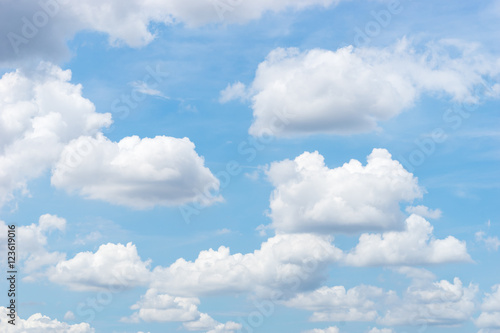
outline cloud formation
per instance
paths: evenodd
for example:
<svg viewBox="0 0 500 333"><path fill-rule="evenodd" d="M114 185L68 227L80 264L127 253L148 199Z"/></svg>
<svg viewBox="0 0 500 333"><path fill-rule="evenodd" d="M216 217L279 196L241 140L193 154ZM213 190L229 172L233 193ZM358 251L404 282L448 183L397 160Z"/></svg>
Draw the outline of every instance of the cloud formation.
<svg viewBox="0 0 500 333"><path fill-rule="evenodd" d="M24 279L30 281L39 273L41 269L47 266L53 265L60 261L65 259L66 255L56 251L51 253L48 249L48 236L55 231L64 232L66 225L66 220L55 215L45 214L39 217L38 224L33 223L30 225L17 227L18 242L23 245L17 248L17 256L18 263L22 263L24 272L28 274ZM0 220L0 248L6 248L7 244L7 224Z"/></svg>
<svg viewBox="0 0 500 333"><path fill-rule="evenodd" d="M259 64L254 80L245 92L239 82L225 89L221 95L221 103L231 99L250 97L254 120L248 132L253 136L272 135L279 137L288 137L323 133L341 135L369 132L378 128L378 123L391 119L413 106L423 93L446 97L458 102L476 103L478 99L474 90L478 87L484 91L484 95L494 96L494 84L487 83L489 79L497 80L500 72L499 60L480 51L477 45L455 40L444 40L421 47L412 45L406 38L387 48L356 47L350 46L334 50L316 49L301 51L295 48L278 48L270 52L265 61Z"/></svg>
<svg viewBox="0 0 500 333"><path fill-rule="evenodd" d="M142 261L137 252L136 246L131 243L126 245L109 243L100 246L98 250L94 253L90 252L81 252L76 254L74 258L60 262L49 270L48 275L50 281L68 286L70 289L80 291L97 291L110 289L121 291L140 285L146 285L150 280L150 260L146 261Z"/></svg>
<svg viewBox="0 0 500 333"><path fill-rule="evenodd" d="M434 229L431 224L423 218L417 215L411 215L406 221L406 227L404 231L393 231L380 234L362 234L356 247L347 254L344 260L345 264L356 266L395 265L441 264L452 262L470 262L471 260L467 250L465 241L460 241L454 237L450 236L444 239L435 239L432 234Z"/></svg>
<svg viewBox="0 0 500 333"><path fill-rule="evenodd" d="M47 63L41 63L36 69L28 72L19 70L4 74L0 80L0 166L0 206L13 199L15 192L27 194L27 181L38 177L48 170L58 158L65 145L71 141L83 135L93 136L103 128L111 125L111 117L109 113L103 114L95 112L95 108L92 102L82 96L82 86L70 83L72 72Z"/></svg>
<svg viewBox="0 0 500 333"><path fill-rule="evenodd" d="M273 227L279 232L349 232L401 228L404 216L399 207L400 203L407 202L422 197L423 191L418 185L418 180L397 161L393 160L388 151L384 149L374 149L368 157L366 167L356 160L352 160L340 167L330 169L325 165L323 156L316 152L312 153L306 152L294 159L271 163L267 173L268 177L275 188L271 196L270 205L270 215Z"/></svg>
<svg viewBox="0 0 500 333"><path fill-rule="evenodd" d="M193 261L187 261L181 258L168 267L156 267L153 272L153 278L152 287L169 294L180 296L195 296L217 294L250 292L265 298L274 298L285 297L293 292L316 285L323 279L326 265L339 260L342 254L340 250L333 246L328 238L307 234L301 234L287 235L283 234L270 238L252 253L243 254L239 253L231 254L229 248L222 246L216 251L211 249L200 253L197 259Z"/></svg>
<svg viewBox="0 0 500 333"><path fill-rule="evenodd" d="M0 62L9 65L32 59L46 59L56 62L69 54L65 43L81 30L92 31L106 34L111 45L118 46L123 44L133 47L142 47L154 40L156 33L149 28L152 23L159 23L169 25L181 23L193 27L213 23L243 23L260 18L265 12L279 12L285 10L301 10L315 6L327 7L337 3L341 0L313 0L243 1L239 0L227 2L218 0L214 1L152 0L144 1L136 0L99 2L95 0L85 0L75 3L64 0L49 0L33 1L21 4L13 0L6 0L9 11L0 11L0 32L7 37L0 40Z"/></svg>
<svg viewBox="0 0 500 333"><path fill-rule="evenodd" d="M121 321L134 323L145 322L183 322L183 326L186 330L193 331L205 331L208 333L232 333L241 328L241 324L233 322L221 323L211 318L208 314L199 312L198 307L200 303L199 298L174 297L167 294L161 294L155 289L148 289L145 295L142 296L140 301L131 307L132 310L138 310L129 317L122 318Z"/></svg>
<svg viewBox="0 0 500 333"><path fill-rule="evenodd" d="M425 327L429 325L458 325L470 319L475 310L475 296L478 290L477 285L464 286L459 278L455 278L452 283L446 280L434 281L434 275L427 271L407 268L399 272L413 278L413 280L409 287L404 291L402 296L398 296L395 291L386 291L377 287L362 285L354 287L348 290L342 286L329 287L325 286L310 292L300 293L283 304L287 306L312 311L311 321L353 321L357 322L370 321L386 326L393 326L408 325ZM371 333L389 333L394 331L389 328L382 329L372 328Z"/></svg>
<svg viewBox="0 0 500 333"><path fill-rule="evenodd" d="M359 286L346 290L344 286L327 287L325 286L311 292L297 294L293 299L285 302L285 306L313 311L310 321L320 322L326 322L330 321L334 322L349 321L373 321L379 316L376 307L376 301L380 301L387 296L381 288L370 286Z"/></svg>
<svg viewBox="0 0 500 333"><path fill-rule="evenodd" d="M95 333L95 330L87 323L83 323L70 325L64 322L61 322L56 319L52 319L39 313L34 314L27 319L24 319L17 317L15 326L7 323L9 318L7 315L10 311L4 307L0 307L0 327L2 332L9 333L27 332L48 333Z"/></svg>
<svg viewBox="0 0 500 333"><path fill-rule="evenodd" d="M492 287L492 293L486 293L483 299L481 306L482 311L479 317L475 321L476 326L485 329L484 332L489 332L489 329L494 330L496 329L500 331L500 285L496 285Z"/></svg>
<svg viewBox="0 0 500 333"><path fill-rule="evenodd" d="M389 310L387 310L384 317L377 321L385 326L402 325L455 325L460 324L470 319L475 309L475 296L479 287L472 284L465 287L459 278L455 278L451 284L449 281L444 280L437 282L426 282L420 281L419 284L412 284L406 291L401 299L393 303Z"/></svg>
<svg viewBox="0 0 500 333"><path fill-rule="evenodd" d="M219 181L204 165L204 159L196 153L194 144L187 138L180 139L164 136L141 139L137 136L127 137L117 142L112 142L101 134L94 137L81 137L73 141L65 147L58 162L54 168L51 182L55 187L63 189L69 192L76 192L88 199L97 199L119 205L124 205L140 209L149 208L158 205L179 205L195 201L208 205L221 199L213 194L219 187Z"/></svg>

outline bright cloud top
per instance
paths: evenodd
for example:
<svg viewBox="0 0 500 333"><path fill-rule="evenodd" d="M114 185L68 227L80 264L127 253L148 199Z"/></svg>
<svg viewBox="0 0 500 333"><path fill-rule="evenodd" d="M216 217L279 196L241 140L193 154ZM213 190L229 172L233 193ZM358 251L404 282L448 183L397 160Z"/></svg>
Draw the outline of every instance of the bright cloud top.
<svg viewBox="0 0 500 333"><path fill-rule="evenodd" d="M456 102L478 102L474 88L479 86L483 90L482 95L495 95L493 85L486 83L489 78L497 79L500 72L500 61L487 55L482 55L477 46L453 40L447 40L428 45L423 51L418 51L404 38L394 46L386 48L364 48L344 47L335 51L316 49L302 52L294 48L273 50L259 66L251 86L245 91L239 82L223 91L220 96L222 102L237 98L251 98L254 120L249 131L253 136L272 135L283 137L323 133L340 135L373 131L378 123L394 117L410 107L425 93L448 96Z"/></svg>
<svg viewBox="0 0 500 333"><path fill-rule="evenodd" d="M482 303L481 308L482 312L478 318L476 319L475 324L479 327L487 329L496 329L500 330L500 285L496 285L492 287L492 293L486 293Z"/></svg>
<svg viewBox="0 0 500 333"><path fill-rule="evenodd" d="M417 215L411 215L406 221L406 229L400 232L396 231L387 232L382 234L364 234L360 236L358 245L344 258L346 264L356 266L389 265L408 265L431 264L440 264L450 262L470 262L471 258L467 252L466 243L450 236L444 239L435 239L432 234L434 229L431 224L423 218Z"/></svg>
<svg viewBox="0 0 500 333"><path fill-rule="evenodd" d="M310 321L372 321L376 319L378 315L375 300L380 300L387 296L381 288L370 286L358 286L347 290L342 286L336 286L334 287L322 287L314 291L300 294L285 303L286 306L314 311Z"/></svg>
<svg viewBox="0 0 500 333"><path fill-rule="evenodd" d="M48 274L50 281L68 286L72 290L84 291L86 290L95 291L112 289L120 291L140 285L144 285L148 283L150 279L150 261L142 261L137 252L136 246L129 242L127 245L108 243L110 244L101 245L95 253L89 252L80 252L74 258L60 262L49 270Z"/></svg>
<svg viewBox="0 0 500 333"><path fill-rule="evenodd" d="M48 236L55 231L64 232L66 225L66 220L54 215L47 214L40 216L38 224L32 223L31 225L23 226L17 228L18 232L19 242L24 245L18 248L18 262L23 264L23 270L28 274L36 274L42 267L53 265L60 261L65 259L65 253L56 252L51 252L47 249L48 245ZM7 244L7 226L4 221L0 221L0 248L6 248ZM24 279L32 281L33 276L29 275Z"/></svg>
<svg viewBox="0 0 500 333"><path fill-rule="evenodd" d="M289 301L284 302L285 306L312 311L311 321L325 322L334 321L353 321L357 322L370 321L386 326L410 325L415 326L440 325L456 325L469 320L475 309L475 296L479 287L472 284L464 286L458 277L451 282L445 280L435 281L426 278L416 278L400 298L395 291L385 291L380 288L365 285L357 286L347 290L343 286L327 287L322 287L314 291L298 294ZM390 329L374 329L370 333L389 333L394 331Z"/></svg>
<svg viewBox="0 0 500 333"><path fill-rule="evenodd" d="M399 208L400 202L409 202L424 195L418 184L418 180L397 161L393 160L388 151L384 149L376 149L368 156L366 167L355 159L338 168L330 169L325 165L323 156L317 152L311 153L306 152L295 159L272 163L267 172L270 181L275 186L270 203L272 226L279 232L328 232L341 231L350 232L379 229L399 228L404 218Z"/></svg>
<svg viewBox="0 0 500 333"><path fill-rule="evenodd" d="M7 314L9 313L8 309L4 307L0 307L0 327L2 332L9 333L27 332L48 333L95 333L95 330L87 323L83 323L71 325L64 322L61 322L56 319L52 319L39 313L34 314L27 319L17 318L16 317L15 326L7 323L8 319Z"/></svg>
<svg viewBox="0 0 500 333"><path fill-rule="evenodd" d="M53 185L71 192L76 191L86 198L103 200L114 204L123 205L139 208L148 208L158 205L176 205L196 201L206 204L210 204L220 199L211 195L211 191L217 191L219 187L219 181L204 165L204 159L196 153L194 144L187 138L180 139L164 136L141 139L137 136L127 137L118 142L112 142L101 134L96 137L81 137L67 145L55 167L51 181Z"/></svg>
<svg viewBox="0 0 500 333"><path fill-rule="evenodd" d="M470 319L475 309L475 297L479 288L475 285L464 286L459 278L455 278L453 283L445 280L434 282L426 282L420 281L420 285L414 284L408 288L402 298L394 302L392 306L378 322L384 325L390 326L397 325L456 325L464 322Z"/></svg>
<svg viewBox="0 0 500 333"><path fill-rule="evenodd" d="M150 289L140 298L142 299L130 308L136 311L130 317L122 318L122 321L135 323L142 322L183 322L184 329L198 331L202 330L214 333L232 333L236 330L240 329L241 325L234 322L220 323L213 319L207 314L199 312L198 307L200 303L199 298L174 297L167 294L162 294L154 289Z"/></svg>
<svg viewBox="0 0 500 333"><path fill-rule="evenodd" d="M189 296L196 296L220 293L229 293L252 292L264 297L276 297L276 293L282 295L292 292L294 287L299 289L321 282L327 264L337 261L341 258L342 252L331 244L328 238L307 234L295 234L293 235L278 235L269 239L261 245L260 249L248 254L230 254L229 248L222 246L216 251L212 250L202 251L195 261L187 261L181 258L168 267L156 267L153 273L152 287L172 295Z"/></svg>
<svg viewBox="0 0 500 333"><path fill-rule="evenodd" d="M82 135L95 135L101 128L111 125L111 115L96 113L94 105L89 100L82 97L82 86L70 83L72 72L47 63L42 63L35 71L31 71L29 75L22 71L9 72L0 79L0 166L0 206L13 198L13 191L20 191L27 193L26 182L41 175L57 160L64 146L72 140Z"/></svg>
<svg viewBox="0 0 500 333"><path fill-rule="evenodd" d="M142 299L130 308L134 310L139 310L126 320L133 322L138 322L141 320L147 322L176 322L193 321L199 319L200 314L198 310L198 306L200 302L198 298L175 297L165 294L159 294L157 290L153 289L149 289L144 296L140 297Z"/></svg>

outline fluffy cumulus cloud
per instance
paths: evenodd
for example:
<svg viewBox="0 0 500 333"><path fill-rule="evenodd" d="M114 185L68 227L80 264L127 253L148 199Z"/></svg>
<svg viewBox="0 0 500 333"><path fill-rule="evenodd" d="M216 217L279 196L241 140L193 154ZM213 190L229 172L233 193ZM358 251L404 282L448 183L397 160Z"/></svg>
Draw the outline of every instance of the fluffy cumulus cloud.
<svg viewBox="0 0 500 333"><path fill-rule="evenodd" d="M133 47L145 46L155 38L155 33L148 28L152 22L168 24L183 23L189 26L198 26L214 22L243 23L259 18L265 12L279 12L287 9L300 10L314 6L326 7L337 3L341 0L311 0L245 1L241 0L231 1L216 0L212 1L199 0L195 1L173 0L150 0L146 1L134 0L119 1L115 0L104 3L94 0L86 0L75 3L65 0L49 0L33 1L21 4L13 0L6 0L4 5L8 5L9 11L0 11L0 32L7 37L0 40L0 63L13 63L17 60L33 58L59 59L67 53L65 42L80 30L94 31L106 33L112 45L126 44Z"/></svg>
<svg viewBox="0 0 500 333"><path fill-rule="evenodd" d="M376 319L378 315L376 308L376 300L380 300L387 296L381 288L370 286L358 286L347 290L342 286L337 286L333 287L322 287L311 292L304 293L300 293L290 300L285 302L285 306L313 311L310 321L372 321Z"/></svg>
<svg viewBox="0 0 500 333"><path fill-rule="evenodd" d="M141 321L150 322L175 322L194 321L200 318L200 314L198 310L199 299L195 298L175 297L165 294L159 294L157 290L153 289L149 289L144 296L140 297L142 299L130 308L137 311L126 321L137 322Z"/></svg>
<svg viewBox="0 0 500 333"><path fill-rule="evenodd" d="M358 266L385 265L407 265L430 264L440 264L450 262L470 262L471 260L467 250L465 241L461 241L451 236L444 239L435 239L433 236L433 228L430 223L423 218L417 215L411 215L406 221L406 229L403 231L393 231L380 234L362 234L356 247L344 257L344 262L349 265Z"/></svg>
<svg viewBox="0 0 500 333"><path fill-rule="evenodd" d="M23 265L23 272L31 274L24 278L31 281L38 272L43 267L56 264L58 262L65 259L65 254L58 252L50 252L48 249L48 238L51 233L55 231L64 232L66 225L66 220L55 215L45 214L40 217L38 224L34 223L30 225L17 227L17 232L18 242L23 245L18 248L18 259ZM0 221L0 247L5 248L7 244L7 234L8 226L4 221Z"/></svg>
<svg viewBox="0 0 500 333"><path fill-rule="evenodd" d="M187 322L183 324L184 328L190 331L206 331L206 333L231 333L240 332L242 325L238 323L232 322L230 321L226 323L220 323L212 318L207 314L201 313L199 319L195 321L191 322Z"/></svg>
<svg viewBox="0 0 500 333"><path fill-rule="evenodd" d="M127 289L135 286L148 284L150 277L150 261L142 261L137 252L136 246L129 242L127 245L108 243L110 244L101 245L95 253L89 252L79 252L74 258L60 262L49 270L49 278L52 282L68 286L70 289L82 291L87 290L106 290L110 289L119 291Z"/></svg>
<svg viewBox="0 0 500 333"><path fill-rule="evenodd" d="M419 188L417 179L410 173L384 149L375 149L368 157L366 167L356 160L352 160L340 167L331 169L325 165L323 156L316 152L303 154L293 160L288 160L272 163L267 172L268 177L275 188L271 196L270 213L273 228L280 232L325 232L340 231L353 232L363 230L377 230L401 227L401 222L405 219L399 207L400 203L411 201L422 196L423 191Z"/></svg>
<svg viewBox="0 0 500 333"><path fill-rule="evenodd" d="M378 320L381 324L389 326L400 325L457 325L469 321L475 310L475 296L479 287L472 284L465 287L459 278L455 278L453 283L445 280L436 282L420 281L411 285L406 291L402 298L393 302L383 317Z"/></svg>
<svg viewBox="0 0 500 333"><path fill-rule="evenodd" d="M27 319L16 318L15 326L8 323L9 317L7 317L9 310L4 307L0 307L0 328L2 332L9 333L27 332L46 333L95 333L95 331L89 324L85 323L75 324L71 325L64 322L61 322L56 319L52 319L39 313L34 314Z"/></svg>
<svg viewBox="0 0 500 333"><path fill-rule="evenodd" d="M413 279L413 281L400 297L393 291L385 291L380 288L362 285L346 290L344 286L328 287L322 287L311 292L299 293L293 298L283 303L287 306L312 311L311 321L352 321L361 322L366 321L375 322L381 325L388 326L410 325L414 326L441 325L456 325L464 323L470 319L475 310L475 297L479 288L475 285L464 286L460 279L456 278L451 282L444 280L435 282L433 274L427 271L408 268L400 271ZM388 328L382 329L372 328L370 333L389 333L394 331Z"/></svg>
<svg viewBox="0 0 500 333"><path fill-rule="evenodd" d="M250 95L254 119L249 131L254 136L270 135L283 136L308 135L317 133L338 134L348 134L373 131L379 122L393 118L413 105L423 93L448 96L455 101L476 102L474 88L486 83L489 78L497 78L500 71L500 61L482 53L475 46L458 41L447 40L427 45L423 51L419 51L405 39L387 48L356 48L349 46L334 51L317 49L302 52L294 48L273 50L258 67L254 80L245 93L241 88L241 83L226 88L220 97L223 103L231 98L240 98ZM493 95L493 88L489 86L483 95Z"/></svg>
<svg viewBox="0 0 500 333"><path fill-rule="evenodd" d="M479 317L475 320L475 324L479 327L484 328L483 332L487 332L496 330L500 331L500 285L496 285L492 287L492 293L486 293L481 306L482 311Z"/></svg>
<svg viewBox="0 0 500 333"><path fill-rule="evenodd" d="M425 218L434 219L438 219L440 218L442 214L441 210L437 209L432 210L427 207L422 205L417 205L419 206L410 206L406 207L406 212L407 212L411 214L415 214L421 216Z"/></svg>
<svg viewBox="0 0 500 333"><path fill-rule="evenodd" d="M210 204L219 199L213 192L219 189L219 181L204 165L204 159L196 153L194 144L187 138L180 139L163 136L141 139L137 136L127 137L118 142L112 142L101 134L94 137L81 137L73 141L65 147L53 171L51 182L55 187L64 189L70 192L77 192L86 198L103 200L114 204L123 205L139 208L146 208L158 205L173 205L196 201L206 204Z"/></svg>
<svg viewBox="0 0 500 333"><path fill-rule="evenodd" d="M253 292L263 297L273 298L284 297L289 293L316 285L323 278L324 270L327 264L339 260L342 254L340 250L334 247L328 238L316 236L309 234L296 234L292 235L278 235L269 239L261 245L260 249L251 253L243 254L239 253L231 254L229 248L222 246L216 251L211 249L200 253L197 259L193 261L187 261L181 258L168 267L156 267L153 273L152 287L172 295L187 296L193 296L223 293Z"/></svg>
<svg viewBox="0 0 500 333"><path fill-rule="evenodd" d="M0 206L11 199L15 191L27 193L26 184L28 180L38 177L49 168L58 159L61 152L66 144L82 135L94 135L103 127L111 125L111 115L96 113L94 105L82 96L82 87L69 82L71 78L71 71L62 69L47 63L42 63L29 74L19 70L4 74L0 80L0 166Z"/></svg>
<svg viewBox="0 0 500 333"><path fill-rule="evenodd" d="M122 321L135 323L142 322L183 322L184 329L192 331L205 331L209 333L232 333L236 330L240 329L242 325L233 322L221 323L215 320L207 314L198 312L198 306L200 302L198 298L174 297L167 294L161 294L155 289L149 289L139 302L138 302L130 308L136 311L130 317L122 318Z"/></svg>

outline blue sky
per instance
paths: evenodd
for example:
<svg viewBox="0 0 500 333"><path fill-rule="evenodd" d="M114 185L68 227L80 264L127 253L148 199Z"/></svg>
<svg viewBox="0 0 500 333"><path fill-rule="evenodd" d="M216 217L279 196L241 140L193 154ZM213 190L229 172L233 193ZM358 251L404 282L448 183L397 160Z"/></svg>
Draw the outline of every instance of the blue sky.
<svg viewBox="0 0 500 333"><path fill-rule="evenodd" d="M252 332L341 333L461 332L500 333L500 287L498 263L500 246L499 171L500 48L498 43L500 2L372 0L180 1L81 1L74 5L62 0L18 1L0 1L0 244L5 249L8 224L18 228L18 316L16 328L6 322L7 293L2 292L0 327L7 332L198 332L221 333ZM7 271L5 258L0 265Z"/></svg>

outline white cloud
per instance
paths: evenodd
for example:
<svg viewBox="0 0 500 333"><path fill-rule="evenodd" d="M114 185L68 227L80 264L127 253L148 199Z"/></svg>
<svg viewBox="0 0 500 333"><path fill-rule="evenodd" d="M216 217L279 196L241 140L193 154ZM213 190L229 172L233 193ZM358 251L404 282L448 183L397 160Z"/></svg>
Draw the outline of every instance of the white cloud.
<svg viewBox="0 0 500 333"><path fill-rule="evenodd" d="M482 231L480 231L475 233L476 242L483 243L489 251L496 251L499 249L500 245L500 241L497 236L491 237L485 237L486 233Z"/></svg>
<svg viewBox="0 0 500 333"><path fill-rule="evenodd" d="M248 254L230 254L229 248L222 246L216 251L212 250L202 251L195 261L187 261L181 258L168 267L156 267L153 272L153 278L152 287L172 295L185 296L194 296L224 293L255 292L260 296L269 298L282 296L318 283L323 277L325 267L329 263L339 260L341 256L341 251L333 246L328 238L316 236L309 234L297 234L291 235L283 234L271 238L262 244L260 249Z"/></svg>
<svg viewBox="0 0 500 333"><path fill-rule="evenodd" d="M407 202L422 196L422 192L415 177L403 168L399 162L392 159L388 151L384 149L374 149L367 159L367 165L363 166L358 160L352 160L339 168L330 169L325 165L323 156L316 152L302 154L295 159L272 163L267 174L275 189L272 194L270 204L272 225L276 230L284 232L317 232L378 230L382 229L399 228L404 217L399 207L400 202Z"/></svg>
<svg viewBox="0 0 500 333"><path fill-rule="evenodd" d="M346 264L356 266L387 265L407 265L430 264L438 264L450 262L470 262L471 258L467 252L465 241L460 241L450 235L444 239L435 239L432 234L433 228L430 223L421 217L416 215L411 215L406 221L406 229L400 232L398 231L387 232L382 234L362 234L359 239L359 243L351 252L347 254L344 260Z"/></svg>
<svg viewBox="0 0 500 333"><path fill-rule="evenodd" d="M415 214L421 216L425 218L434 219L438 219L440 218L442 214L441 210L437 209L433 210L428 208L428 207L421 205L417 205L419 206L410 206L406 207L406 211L410 214Z"/></svg>
<svg viewBox="0 0 500 333"><path fill-rule="evenodd" d="M243 23L259 18L266 12L279 12L287 9L300 10L314 6L329 6L337 3L341 0L306 0L250 1L218 1L150 0L146 1L134 0L119 1L115 0L104 3L94 0L87 0L76 2L70 2L66 0L43 0L19 4L15 2L9 2L8 9L0 11L0 32L7 37L0 40L0 63L12 64L28 58L38 58L58 60L69 53L65 45L67 40L72 38L79 31L83 30L101 32L108 35L110 44L115 45L126 44L132 47L139 47L149 44L155 37L155 32L150 30L150 24L154 22L168 24L183 23L189 26L198 26L211 23Z"/></svg>
<svg viewBox="0 0 500 333"><path fill-rule="evenodd" d="M64 320L74 321L76 318L76 317L72 311L67 311L65 315L64 316Z"/></svg>
<svg viewBox="0 0 500 333"><path fill-rule="evenodd" d="M198 307L200 302L198 298L190 297L176 297L160 293L155 289L148 289L145 295L140 298L142 299L130 308L133 310L138 310L129 317L122 318L121 322L130 322L134 323L145 322L182 322L185 329L192 331L209 331L206 333L231 333L241 328L241 324L233 323L235 322L220 323L209 316L208 314L199 312Z"/></svg>
<svg viewBox="0 0 500 333"><path fill-rule="evenodd" d="M348 46L335 51L316 49L302 52L294 48L273 50L258 67L254 80L246 92L252 99L254 121L249 130L253 136L271 135L284 137L322 133L339 135L374 131L379 122L392 118L409 108L425 93L448 96L458 102L478 102L473 89L485 83L489 77L497 77L499 73L498 60L482 54L477 46L453 40L445 40L428 45L419 51L404 39L389 48L355 48ZM229 91L239 91L235 96L245 95L237 86L229 86ZM226 88L224 95L231 96Z"/></svg>
<svg viewBox="0 0 500 333"><path fill-rule="evenodd" d="M17 227L17 232L18 242L23 245L17 247L18 263L23 263L23 272L31 274L24 278L30 282L39 270L46 266L53 265L60 261L65 259L65 254L58 252L49 252L47 248L48 244L48 236L54 231L65 231L66 220L54 215L46 214L40 216L38 224L34 223L30 225ZM0 221L0 247L5 249L7 242L7 226L4 221Z"/></svg>
<svg viewBox="0 0 500 333"><path fill-rule="evenodd" d="M370 286L358 286L347 290L342 286L336 286L334 287L322 287L314 291L299 294L290 300L283 303L289 307L298 308L313 311L310 321L374 321L378 316L376 308L376 301L387 297L381 288Z"/></svg>
<svg viewBox="0 0 500 333"><path fill-rule="evenodd" d="M136 136L127 137L118 142L112 142L101 134L96 137L80 137L66 146L54 169L51 181L53 185L71 192L76 191L86 198L103 200L114 204L125 205L137 208L148 208L158 205L173 205L196 201L209 204L221 199L211 194L219 188L219 181L204 165L204 159L196 153L194 144L187 138L179 139L171 137L161 136L141 139Z"/></svg>
<svg viewBox="0 0 500 333"><path fill-rule="evenodd" d="M52 282L68 286L70 289L82 291L87 290L124 290L139 285L146 285L150 280L150 260L143 262L138 254L136 247L131 242L126 245L108 243L110 244L101 245L95 253L89 252L81 252L76 254L74 258L60 262L48 271L48 277Z"/></svg>
<svg viewBox="0 0 500 333"><path fill-rule="evenodd" d="M126 321L135 322L143 321L148 322L181 322L197 320L200 316L200 312L198 311L199 299L195 298L175 297L165 294L159 294L157 290L153 289L149 289L139 302L132 306L131 309L138 310Z"/></svg>
<svg viewBox="0 0 500 333"><path fill-rule="evenodd" d="M329 327L325 329L314 329L301 332L303 333L338 333L341 331L337 328L339 327Z"/></svg>
<svg viewBox="0 0 500 333"><path fill-rule="evenodd" d="M420 281L419 285L413 284L406 291L402 299L392 303L391 307L387 310L384 317L379 319L378 322L384 325L390 326L397 325L456 325L464 322L470 319L475 309L475 296L478 290L477 286L471 284L467 287L463 285L459 278L455 278L452 284L446 280L430 283L431 282Z"/></svg>
<svg viewBox="0 0 500 333"><path fill-rule="evenodd" d="M224 90L220 92L220 96L219 101L221 103L226 103L232 100L239 99L243 101L245 101L248 97L248 95L246 87L243 83L239 82L227 86Z"/></svg>
<svg viewBox="0 0 500 333"><path fill-rule="evenodd" d="M82 135L94 135L103 127L111 125L111 114L96 114L94 105L88 100L82 97L82 86L70 83L72 72L47 63L42 63L29 74L19 70L4 74L0 80L0 166L0 206L13 198L14 192L19 191L27 195L26 185L27 181L35 178L47 171L58 158L64 146L72 140Z"/></svg>
<svg viewBox="0 0 500 333"><path fill-rule="evenodd" d="M203 330L207 333L233 333L236 331L241 329L242 325L234 322L220 323L212 318L207 314L202 313L197 321L183 323L184 328L191 331L198 331Z"/></svg>
<svg viewBox="0 0 500 333"><path fill-rule="evenodd" d="M8 309L4 307L0 307L0 328L4 333L25 332L48 333L94 333L95 331L89 324L83 323L70 325L66 323L58 321L57 319L52 319L39 313L34 314L27 319L17 318L16 317L15 326L8 323L9 317L6 316L9 312Z"/></svg>
<svg viewBox="0 0 500 333"><path fill-rule="evenodd" d="M310 321L371 321L385 326L406 325L421 326L432 325L458 325L470 319L475 310L475 296L478 290L476 285L471 284L467 287L456 277L452 283L445 280L434 282L434 276L429 272L423 271L417 272L414 268L400 272L413 278L412 282L400 298L394 291L385 291L377 287L361 285L347 290L343 286L327 287L322 287L311 292L300 293L290 300L283 302L286 306L313 311ZM390 329L381 329L373 328L370 333L386 333L394 332Z"/></svg>
<svg viewBox="0 0 500 333"><path fill-rule="evenodd" d="M156 89L149 87L147 83L143 81L135 81L131 83L132 87L138 92L142 94L147 95L159 97L167 99L169 98L166 96L160 91Z"/></svg>
<svg viewBox="0 0 500 333"><path fill-rule="evenodd" d="M372 328L368 333L393 333L395 332L391 329L387 328L380 329L376 328Z"/></svg>
<svg viewBox="0 0 500 333"><path fill-rule="evenodd" d="M476 326L487 329L498 329L500 330L500 285L496 285L492 287L492 293L486 293L481 306L482 313L480 315L475 321ZM487 330L483 331L486 332L490 332Z"/></svg>

